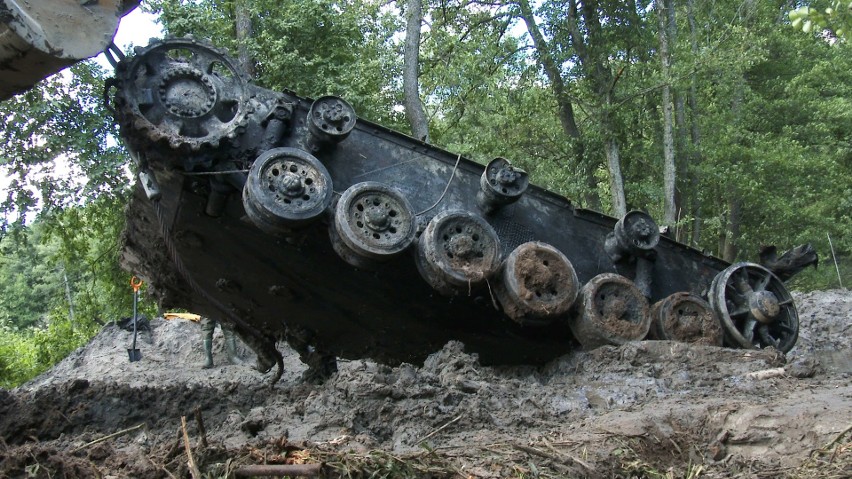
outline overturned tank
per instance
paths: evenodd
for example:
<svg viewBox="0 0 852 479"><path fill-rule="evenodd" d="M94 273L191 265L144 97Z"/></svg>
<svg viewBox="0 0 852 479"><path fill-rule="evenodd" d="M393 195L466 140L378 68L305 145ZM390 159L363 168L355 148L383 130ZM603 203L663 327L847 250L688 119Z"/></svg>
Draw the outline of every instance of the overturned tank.
<svg viewBox="0 0 852 479"><path fill-rule="evenodd" d="M252 85L224 52L189 38L156 41L119 63L107 93L123 138L139 169L139 182L128 210L122 261L125 268L148 280L163 307L182 307L230 323L264 360L281 362L273 343L285 338L320 378L335 371L335 358L370 358L386 363L419 362L450 340L460 340L486 364L541 364L575 348L619 344L648 337L747 348L771 347L787 352L799 335L796 307L782 280L768 268L754 263L728 263L666 237L648 214L636 210L619 219L573 206L568 199L531 184L526 173L500 157L485 166L362 119L344 99L332 95L310 100L291 92L275 92Z"/></svg>

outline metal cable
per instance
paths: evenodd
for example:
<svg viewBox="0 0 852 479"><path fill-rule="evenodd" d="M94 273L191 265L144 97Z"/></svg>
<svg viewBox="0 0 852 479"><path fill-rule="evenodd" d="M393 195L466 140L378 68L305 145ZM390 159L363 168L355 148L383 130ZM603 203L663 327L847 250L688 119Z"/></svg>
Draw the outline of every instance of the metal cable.
<svg viewBox="0 0 852 479"><path fill-rule="evenodd" d="M224 175L238 173L247 173L251 170L245 169L240 170L228 170L224 171L202 172L180 172L184 176L207 176Z"/></svg>
<svg viewBox="0 0 852 479"><path fill-rule="evenodd" d="M426 209L420 212L415 214L415 216L420 216L429 211L435 208L444 198L447 192L454 177L458 167L461 159L460 153L458 156L450 177L441 195L438 199L433 205Z"/></svg>

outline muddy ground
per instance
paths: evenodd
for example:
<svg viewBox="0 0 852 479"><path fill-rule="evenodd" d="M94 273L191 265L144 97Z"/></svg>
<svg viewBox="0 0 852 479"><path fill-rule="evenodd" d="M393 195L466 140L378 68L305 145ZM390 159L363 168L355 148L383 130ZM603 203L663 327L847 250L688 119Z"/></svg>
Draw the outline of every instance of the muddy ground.
<svg viewBox="0 0 852 479"><path fill-rule="evenodd" d="M451 342L421 365L384 366L368 361L341 361L339 373L322 385L307 384L299 378L304 369L294 352L282 346L286 368L283 379L270 388L271 375L253 371L251 352L242 349L244 364L220 365L225 359L220 332L215 340L217 368L203 371L199 325L185 320L154 320L150 331L140 333L141 362L127 360L132 333L111 326L44 375L12 391L0 390L0 477L190 477L180 418L186 416L186 436L202 477L225 477L244 465L324 462L330 477L460 477L465 478L550 477L852 477L852 292L830 291L796 295L801 321L800 339L795 349L785 356L774 351L749 351L657 341L648 341L569 354L541 368L485 368L458 343ZM119 431L123 434L94 444L89 443Z"/></svg>

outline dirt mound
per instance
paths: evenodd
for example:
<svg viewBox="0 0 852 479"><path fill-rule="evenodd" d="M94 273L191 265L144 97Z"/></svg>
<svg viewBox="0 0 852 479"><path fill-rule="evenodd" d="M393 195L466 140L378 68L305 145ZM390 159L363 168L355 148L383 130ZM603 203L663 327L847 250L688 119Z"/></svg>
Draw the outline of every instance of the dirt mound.
<svg viewBox="0 0 852 479"><path fill-rule="evenodd" d="M108 474L130 477L160 477L187 473L182 444L177 441L182 416L186 416L197 461L210 473L225 475L233 464L284 461L306 456L335 465L337 474L370 464L395 472L384 477L479 477L560 476L595 477L672 471L676 476L699 470L706 477L765 473L775 477L815 464L823 450L842 474L850 473L852 448L848 427L852 424L852 292L832 291L797 295L801 324L799 344L786 356L773 350L749 351L649 340L569 354L543 367L484 367L457 342L451 342L420 365L385 366L369 361L344 361L338 374L320 386L301 382L303 368L294 352L283 347L286 369L283 379L270 388L271 375L254 371L252 353L242 349L243 363L202 370L200 327L188 321L155 319L137 342L144 358L137 363L127 360L132 333L110 326L47 373L11 392L0 391L0 430L6 446L0 453L0 476L85 477ZM130 428L115 439L88 446L89 441ZM215 359L223 361L222 341L217 330ZM197 416L207 432L197 429Z"/></svg>

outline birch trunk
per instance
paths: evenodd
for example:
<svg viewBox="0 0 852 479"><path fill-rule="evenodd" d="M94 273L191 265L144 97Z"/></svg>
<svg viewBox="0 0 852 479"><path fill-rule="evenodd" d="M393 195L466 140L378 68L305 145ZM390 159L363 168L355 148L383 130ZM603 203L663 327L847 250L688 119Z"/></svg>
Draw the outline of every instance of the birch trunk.
<svg viewBox="0 0 852 479"><path fill-rule="evenodd" d="M254 61L248 49L248 44L247 40L253 36L250 14L247 7L247 0L237 0L234 5L235 23L235 31L237 42L237 46L238 62L245 73L252 79L255 74L255 68Z"/></svg>
<svg viewBox="0 0 852 479"><path fill-rule="evenodd" d="M428 122L419 91L419 50L421 33L422 13L422 5L421 0L407 0L407 19L406 34L404 47L403 84L405 111L414 137L422 141L429 142Z"/></svg>
<svg viewBox="0 0 852 479"><path fill-rule="evenodd" d="M699 181L696 171L701 162L701 134L699 126L700 114L697 99L696 74L691 73L688 101L691 115L690 130L690 138L692 143L690 152L690 171L689 178L690 190L694 192L698 191ZM692 231L691 245L696 247L700 244L702 232L702 211L700 201L697 195L693 195L691 201ZM697 32L694 12L694 0L687 0L687 18L689 27L691 51L696 58L698 54Z"/></svg>
<svg viewBox="0 0 852 479"><path fill-rule="evenodd" d="M664 160L663 164L664 180L664 210L663 225L674 226L677 220L677 216L675 196L676 171L674 145L673 126L673 107L671 97L670 72L670 56L668 38L668 18L663 0L656 0L655 4L658 20L659 53L661 61L661 69L663 78L662 99L663 125L663 154Z"/></svg>

